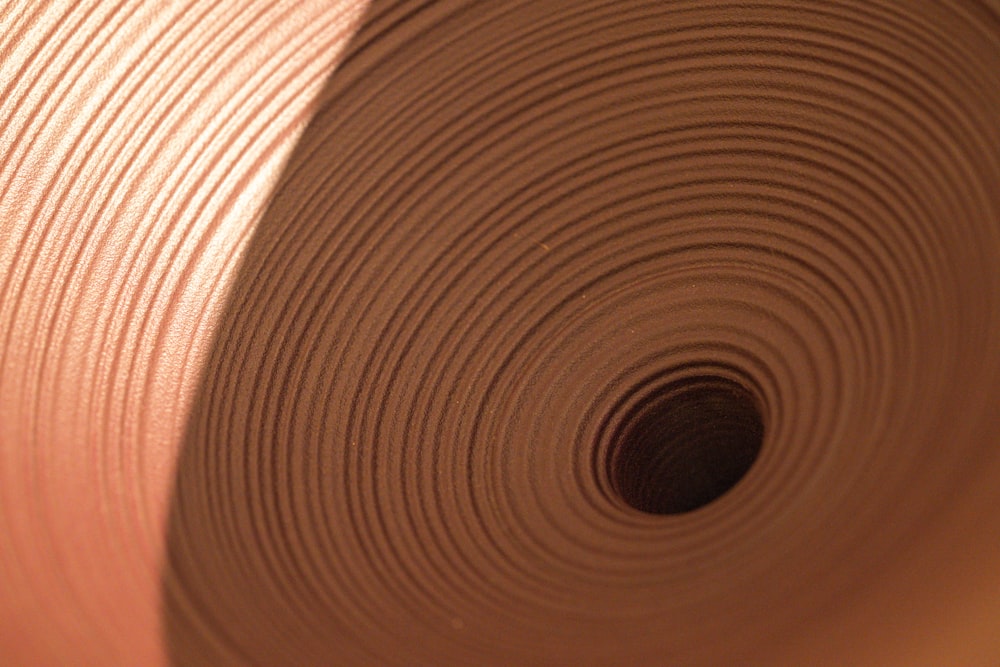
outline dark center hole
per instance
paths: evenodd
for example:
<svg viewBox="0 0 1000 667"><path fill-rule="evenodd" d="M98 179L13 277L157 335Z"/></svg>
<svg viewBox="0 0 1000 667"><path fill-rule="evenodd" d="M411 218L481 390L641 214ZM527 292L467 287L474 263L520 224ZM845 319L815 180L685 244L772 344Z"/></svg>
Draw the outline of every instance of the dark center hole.
<svg viewBox="0 0 1000 667"><path fill-rule="evenodd" d="M704 506L726 493L747 473L759 454L763 440L764 426L760 410L754 396L739 382L716 376L698 376L682 379L666 385L651 394L627 415L611 454L611 480L625 502L641 511L654 514L676 514L691 511Z"/></svg>

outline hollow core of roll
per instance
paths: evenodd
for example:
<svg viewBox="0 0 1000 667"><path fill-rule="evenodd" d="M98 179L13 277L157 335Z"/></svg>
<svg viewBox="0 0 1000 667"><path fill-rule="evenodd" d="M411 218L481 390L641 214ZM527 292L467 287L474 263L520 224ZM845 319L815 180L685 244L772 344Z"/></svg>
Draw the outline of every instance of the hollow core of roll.
<svg viewBox="0 0 1000 667"><path fill-rule="evenodd" d="M703 375L674 381L654 390L625 417L610 458L610 477L616 490L627 504L643 512L662 515L684 513L703 507L725 494L745 476L757 458L763 442L764 427L760 410L752 394L735 380L712 375Z"/></svg>

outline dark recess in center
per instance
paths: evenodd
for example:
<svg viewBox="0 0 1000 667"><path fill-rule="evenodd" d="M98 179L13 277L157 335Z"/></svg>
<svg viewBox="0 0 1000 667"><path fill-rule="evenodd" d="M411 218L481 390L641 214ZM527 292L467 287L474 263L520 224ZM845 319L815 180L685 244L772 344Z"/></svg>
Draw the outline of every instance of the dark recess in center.
<svg viewBox="0 0 1000 667"><path fill-rule="evenodd" d="M743 385L729 378L711 375L700 375L674 381L651 392L625 416L611 449L609 474L612 484L625 502L634 508L650 514L665 515L684 513L703 507L725 494L745 476L757 458L763 442L764 425L760 409L754 395Z"/></svg>

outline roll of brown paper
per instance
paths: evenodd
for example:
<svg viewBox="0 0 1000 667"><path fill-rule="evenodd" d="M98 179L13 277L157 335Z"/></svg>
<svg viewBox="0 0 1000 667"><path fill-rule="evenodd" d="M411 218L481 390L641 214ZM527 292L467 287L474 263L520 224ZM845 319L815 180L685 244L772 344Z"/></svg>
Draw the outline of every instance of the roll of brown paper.
<svg viewBox="0 0 1000 667"><path fill-rule="evenodd" d="M3 20L0 341L0 656L5 664L336 665L1000 665L1000 6L990 0L431 2L170 4L58 3L19 6Z"/></svg>

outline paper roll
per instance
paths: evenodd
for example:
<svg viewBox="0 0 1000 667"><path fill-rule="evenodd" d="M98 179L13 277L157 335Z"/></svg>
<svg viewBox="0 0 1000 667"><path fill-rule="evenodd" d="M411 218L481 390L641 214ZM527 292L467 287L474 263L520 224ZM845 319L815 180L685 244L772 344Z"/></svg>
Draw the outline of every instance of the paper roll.
<svg viewBox="0 0 1000 667"><path fill-rule="evenodd" d="M995 665L1000 659L1000 269L1000 8L989 2L475 2L373 2L342 54L361 7L318 3L207 12L53 6L12 20L19 43L3 66L13 118L4 126L4 252L2 421L3 623L0 652L16 664L62 664L75 654L94 664L253 665Z"/></svg>

